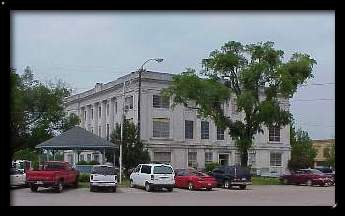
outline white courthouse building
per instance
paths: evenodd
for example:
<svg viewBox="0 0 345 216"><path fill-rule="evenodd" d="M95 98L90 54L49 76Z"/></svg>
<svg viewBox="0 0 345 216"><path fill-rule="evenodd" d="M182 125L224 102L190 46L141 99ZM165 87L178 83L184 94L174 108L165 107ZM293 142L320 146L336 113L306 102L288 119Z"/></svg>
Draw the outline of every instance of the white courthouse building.
<svg viewBox="0 0 345 216"><path fill-rule="evenodd" d="M173 102L160 97L160 92L163 88L167 88L173 74L145 71L142 75L141 102L141 139L146 145L152 161L161 162L170 162L174 168L182 168L193 166L201 169L205 167L205 163L212 162L218 162L222 164L232 165L240 162L239 154L229 133L218 128L210 118L201 118L196 111L178 104L173 110L169 105ZM105 84L97 83L93 89L65 98L65 108L68 113L74 113L80 117L81 121L80 126L108 140L116 124L121 122L121 117L124 103L125 116L136 124L138 113L137 103L138 99L138 73L136 72L121 77L114 81ZM289 125L280 129L275 127L269 128L264 127L264 134L257 134L252 148L249 152L248 164L262 174L277 173L279 174L286 171L290 154ZM225 114L234 119L243 119L243 113L236 112L236 100L232 99L224 104ZM289 100L285 100L280 102L284 109L289 109ZM123 95L123 87L125 80L125 99Z"/></svg>

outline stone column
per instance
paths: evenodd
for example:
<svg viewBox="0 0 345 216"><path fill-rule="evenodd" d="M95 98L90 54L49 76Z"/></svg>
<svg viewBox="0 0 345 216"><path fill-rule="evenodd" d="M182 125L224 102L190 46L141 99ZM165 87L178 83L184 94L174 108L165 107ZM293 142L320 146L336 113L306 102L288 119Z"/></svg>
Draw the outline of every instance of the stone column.
<svg viewBox="0 0 345 216"><path fill-rule="evenodd" d="M107 112L106 108L107 100L105 100L101 102L101 115L100 124L98 124L102 127L101 132L101 136L102 138L106 138L106 110Z"/></svg>
<svg viewBox="0 0 345 216"><path fill-rule="evenodd" d="M84 115L85 107L81 107L81 109L79 110L81 110L79 114L79 117L81 121L80 120L80 125L82 128L86 128L85 123L85 116Z"/></svg>
<svg viewBox="0 0 345 216"><path fill-rule="evenodd" d="M108 100L109 106L109 114L108 118L109 126L109 134L110 136L112 132L114 127L114 111L115 113L114 104L114 98L112 98Z"/></svg>
<svg viewBox="0 0 345 216"><path fill-rule="evenodd" d="M99 102L97 102L93 104L94 110L94 117L93 115L94 119L93 124L94 130L94 134L99 135L98 120L99 111L98 110Z"/></svg>

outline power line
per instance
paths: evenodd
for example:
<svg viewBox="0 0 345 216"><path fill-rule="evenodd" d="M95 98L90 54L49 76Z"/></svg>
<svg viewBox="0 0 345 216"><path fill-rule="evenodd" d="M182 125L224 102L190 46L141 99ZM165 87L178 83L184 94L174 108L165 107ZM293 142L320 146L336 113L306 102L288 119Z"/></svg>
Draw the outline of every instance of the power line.
<svg viewBox="0 0 345 216"><path fill-rule="evenodd" d="M336 99L330 98L319 98L315 99L292 99L292 101L333 101Z"/></svg>
<svg viewBox="0 0 345 216"><path fill-rule="evenodd" d="M318 86L329 85L333 85L336 83L332 82L327 82L329 83L317 83L303 84L300 86Z"/></svg>

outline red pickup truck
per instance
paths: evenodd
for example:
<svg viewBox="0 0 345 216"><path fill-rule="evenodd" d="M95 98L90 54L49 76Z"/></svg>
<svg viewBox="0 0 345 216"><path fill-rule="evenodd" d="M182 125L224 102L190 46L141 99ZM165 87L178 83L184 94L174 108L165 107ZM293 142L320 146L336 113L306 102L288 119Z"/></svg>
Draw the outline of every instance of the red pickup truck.
<svg viewBox="0 0 345 216"><path fill-rule="evenodd" d="M38 187L43 187L47 188L50 187L54 187L57 192L62 192L64 185L71 185L75 187L79 187L78 186L79 171L74 169L68 162L60 161L46 161L40 170L31 170L27 171L26 176L26 180L28 184L33 192L37 192Z"/></svg>

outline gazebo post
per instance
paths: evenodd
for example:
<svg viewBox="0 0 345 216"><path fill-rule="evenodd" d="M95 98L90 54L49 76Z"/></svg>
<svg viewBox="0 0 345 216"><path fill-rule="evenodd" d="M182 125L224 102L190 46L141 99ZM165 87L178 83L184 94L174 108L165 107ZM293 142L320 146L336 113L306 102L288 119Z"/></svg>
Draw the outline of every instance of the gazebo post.
<svg viewBox="0 0 345 216"><path fill-rule="evenodd" d="M48 149L47 151L47 161L49 161L49 153L50 153Z"/></svg>

